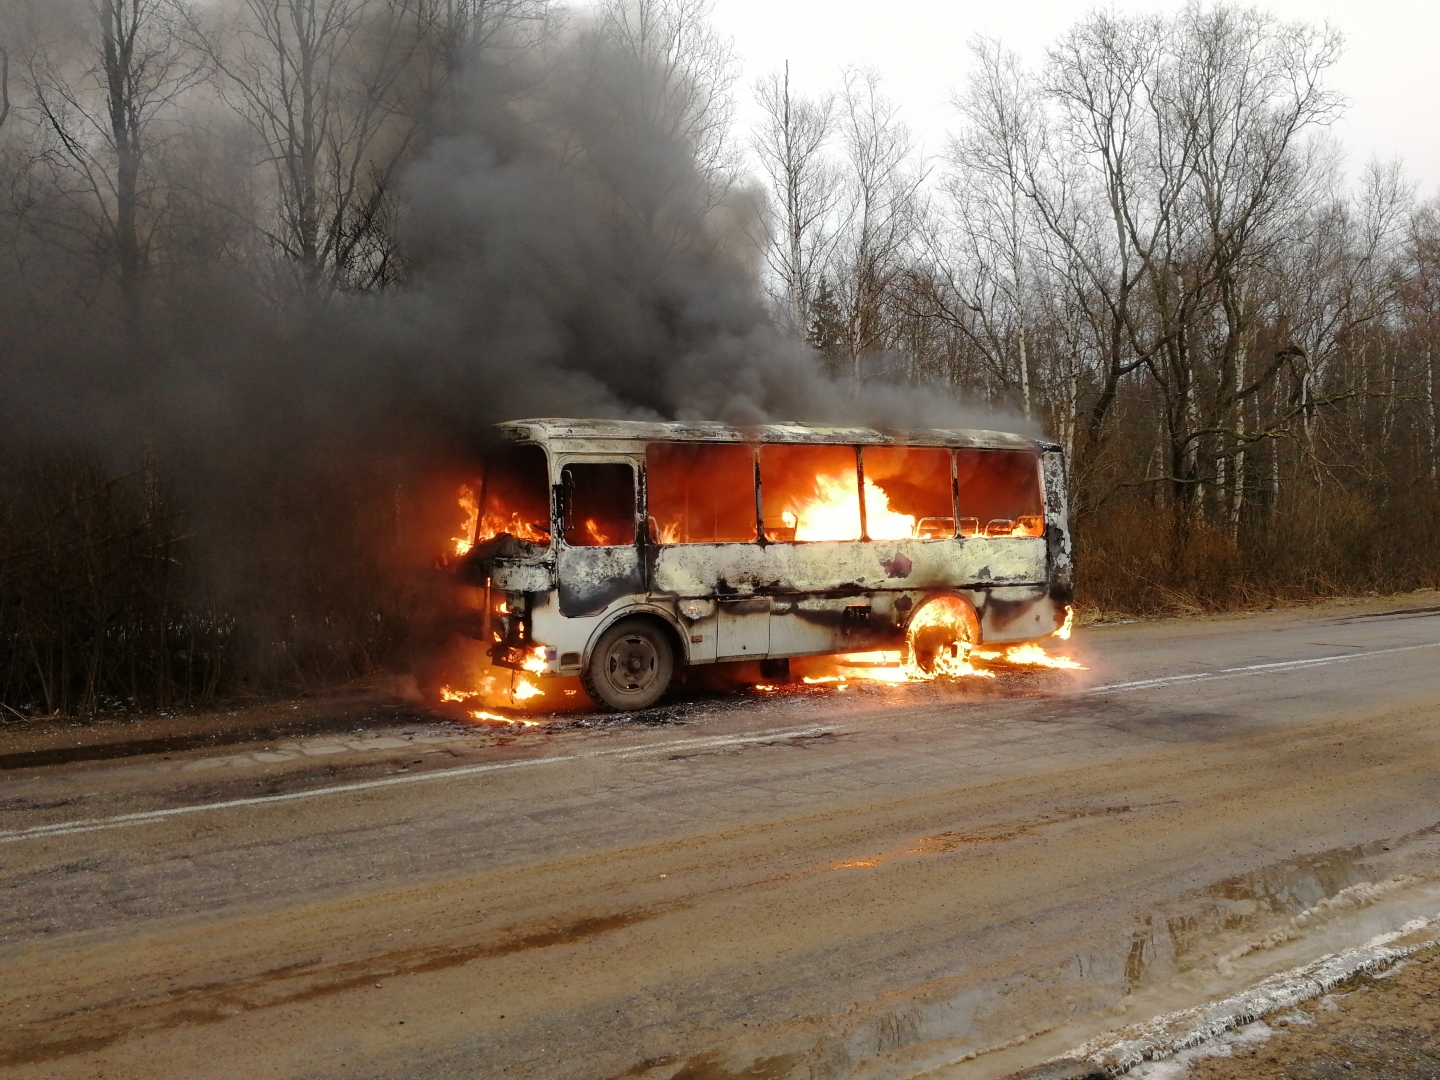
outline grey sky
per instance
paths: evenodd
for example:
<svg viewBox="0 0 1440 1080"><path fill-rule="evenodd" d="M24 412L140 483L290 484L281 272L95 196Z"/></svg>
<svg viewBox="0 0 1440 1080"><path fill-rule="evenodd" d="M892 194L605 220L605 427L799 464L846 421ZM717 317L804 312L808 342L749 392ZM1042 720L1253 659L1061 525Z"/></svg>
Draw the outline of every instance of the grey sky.
<svg viewBox="0 0 1440 1080"><path fill-rule="evenodd" d="M714 18L720 33L733 37L743 68L738 95L740 124L746 128L755 118L751 88L756 79L790 62L793 87L804 94L839 86L844 66L870 66L880 71L888 95L900 102L905 118L930 153L939 153L955 117L948 100L967 75L968 42L976 33L997 39L1035 66L1043 61L1046 46L1093 5L1051 0L888 0L717 0ZM1332 132L1347 151L1347 169L1353 174L1372 154L1385 160L1400 155L1423 197L1440 194L1440 5L1435 0L1273 0L1257 5L1286 20L1329 21L1346 35L1346 52L1330 82L1350 99L1350 108ZM1114 3L1115 10L1130 13L1177 10L1180 0Z"/></svg>

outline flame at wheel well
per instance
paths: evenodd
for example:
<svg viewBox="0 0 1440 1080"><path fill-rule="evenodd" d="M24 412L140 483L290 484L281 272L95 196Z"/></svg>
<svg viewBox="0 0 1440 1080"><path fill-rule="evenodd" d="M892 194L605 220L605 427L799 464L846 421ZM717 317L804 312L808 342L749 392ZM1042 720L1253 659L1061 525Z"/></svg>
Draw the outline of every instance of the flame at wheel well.
<svg viewBox="0 0 1440 1080"><path fill-rule="evenodd" d="M906 627L903 664L915 677L929 677L958 674L969 669L969 653L982 642L980 624L974 608L966 599L952 593L943 593L929 597L914 609Z"/></svg>

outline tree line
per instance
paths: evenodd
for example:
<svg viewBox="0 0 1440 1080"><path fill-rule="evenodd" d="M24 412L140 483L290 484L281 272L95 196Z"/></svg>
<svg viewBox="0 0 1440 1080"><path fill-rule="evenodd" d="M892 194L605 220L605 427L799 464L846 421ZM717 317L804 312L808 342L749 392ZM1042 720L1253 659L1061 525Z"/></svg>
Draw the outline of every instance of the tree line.
<svg viewBox="0 0 1440 1080"><path fill-rule="evenodd" d="M441 605L414 537L445 534L444 509L386 451L375 424L337 434L354 324L399 336L379 298L413 295L441 261L415 177L443 166L447 138L481 129L501 163L541 147L547 164L584 175L590 205L640 236L661 272L673 251L740 273L768 300L768 334L805 346L856 403L894 384L926 386L1063 442L1071 464L1082 606L1100 612L1217 609L1342 592L1414 588L1439 582L1435 343L1440 292L1440 214L1393 164L1371 163L1352 184L1327 129L1344 104L1326 82L1343 44L1334 32L1227 3L1161 16L1087 15L1063 33L1033 71L995 42L976 40L944 153L926 156L875 72L848 70L835 93L801 94L783 69L748 89L703 0L608 0L578 12L545 0L0 0L0 357L9 405L0 406L0 698L9 714L85 713L311 687L415 662ZM246 452L269 397L303 396L318 433L305 441L270 434L263 454ZM735 104L752 92L761 118L751 131L735 130ZM225 415L239 370L249 405L243 422ZM289 379L324 352L331 374ZM565 258L539 242L515 260ZM425 425L397 407L394 424Z"/></svg>
<svg viewBox="0 0 1440 1080"><path fill-rule="evenodd" d="M1334 593L1433 587L1437 579L1436 292L1440 226L1436 200L1420 201L1398 162L1370 162L1352 184L1328 128L1344 105L1325 80L1343 45L1334 29L1282 21L1254 7L1190 5L1171 17L1092 12L1064 33L1034 71L993 40L972 43L970 75L955 97L956 127L941 158L921 160L895 106L879 93L874 75L852 71L837 94L801 96L781 72L758 87L764 118L754 140L767 180L770 289L783 317L862 393L867 380L927 379L1031 421L1067 447L1082 554L1082 604L1122 611L1219 608Z"/></svg>

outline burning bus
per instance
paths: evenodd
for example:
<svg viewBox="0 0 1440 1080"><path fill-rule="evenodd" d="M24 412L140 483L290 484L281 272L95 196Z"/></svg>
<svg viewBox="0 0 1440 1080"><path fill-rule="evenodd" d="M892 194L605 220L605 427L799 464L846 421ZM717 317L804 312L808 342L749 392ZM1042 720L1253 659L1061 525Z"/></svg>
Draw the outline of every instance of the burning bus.
<svg viewBox="0 0 1440 1080"><path fill-rule="evenodd" d="M493 664L538 676L577 676L597 704L622 711L654 704L683 667L757 659L771 676L782 677L791 659L892 649L912 677L928 678L965 671L973 649L1030 642L1068 630L1072 575L1062 448L1016 434L976 430L896 431L786 424L739 427L715 423L534 419L498 424L500 442L488 453L472 512L473 532L457 542L461 580L479 589L481 601L468 632L486 643Z"/></svg>

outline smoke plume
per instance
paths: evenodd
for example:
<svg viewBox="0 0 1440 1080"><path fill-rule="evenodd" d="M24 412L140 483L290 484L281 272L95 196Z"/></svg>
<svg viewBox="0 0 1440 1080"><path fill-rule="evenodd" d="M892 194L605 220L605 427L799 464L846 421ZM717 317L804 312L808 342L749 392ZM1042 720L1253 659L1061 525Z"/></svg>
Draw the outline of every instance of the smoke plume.
<svg viewBox="0 0 1440 1080"><path fill-rule="evenodd" d="M412 162L398 176L393 229L407 280L383 292L347 293L285 278L285 258L237 238L233 218L173 196L188 229L171 232L172 264L153 283L140 330L107 303L104 273L84 279L71 256L44 240L82 222L82 214L56 193L35 222L6 221L13 244L8 299L0 300L0 410L10 446L7 486L25 487L18 449L82 453L147 493L166 485L184 546L185 579L146 586L185 612L160 616L211 642L174 654L204 657L210 687L221 655L232 682L251 686L303 685L381 667L444 628L416 629L443 604L426 572L453 526L455 485L472 474L489 424L527 416L851 422L900 427L957 426L976 421L942 395L911 388L867 384L862 394L824 374L812 350L777 331L760 288L752 204L671 108L683 80L582 19L541 46L511 50L503 63L475 62L448 107L433 112ZM215 128L229 141L209 168L230 167L254 150L237 126ZM157 504L135 495L133 516L151 521Z"/></svg>

